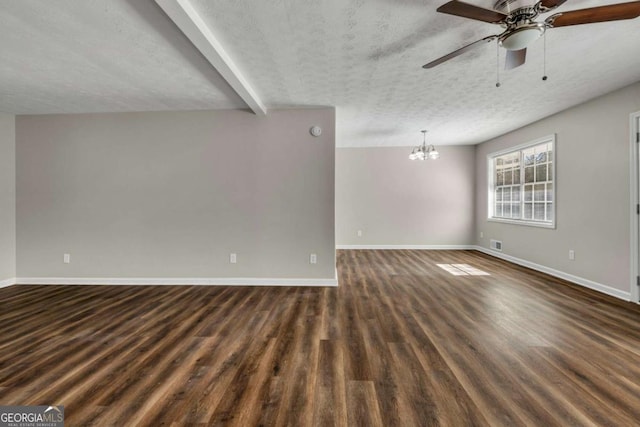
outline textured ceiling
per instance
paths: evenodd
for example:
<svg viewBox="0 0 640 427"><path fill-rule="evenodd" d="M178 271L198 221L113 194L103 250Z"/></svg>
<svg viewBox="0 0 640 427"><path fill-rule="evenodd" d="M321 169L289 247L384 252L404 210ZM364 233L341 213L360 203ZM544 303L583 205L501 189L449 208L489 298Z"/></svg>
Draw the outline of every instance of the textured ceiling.
<svg viewBox="0 0 640 427"><path fill-rule="evenodd" d="M166 16L153 0L0 0L0 111L21 114L137 111L224 108L246 108L243 102Z"/></svg>
<svg viewBox="0 0 640 427"><path fill-rule="evenodd" d="M444 0L190 0L267 108L302 106L335 106L337 110L337 146L409 146L421 142L420 129L429 129L428 140L436 144L467 144L481 142L582 102L640 80L640 19L553 29L547 34L547 81L543 83L543 39L531 46L525 66L504 72L504 50L500 51L501 88L496 88L496 44L487 44L428 71L420 66L466 44L501 31L498 26L434 12ZM22 113L247 108L152 0L68 0L64 1L0 0L0 111ZM624 1L570 0L552 13ZM480 6L491 7L492 0L467 0Z"/></svg>

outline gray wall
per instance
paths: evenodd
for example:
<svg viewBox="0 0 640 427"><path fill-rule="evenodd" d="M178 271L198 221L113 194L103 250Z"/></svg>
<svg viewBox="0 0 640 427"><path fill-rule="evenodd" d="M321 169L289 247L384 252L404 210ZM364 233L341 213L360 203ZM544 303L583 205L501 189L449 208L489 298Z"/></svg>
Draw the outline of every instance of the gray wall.
<svg viewBox="0 0 640 427"><path fill-rule="evenodd" d="M474 243L474 189L475 167L474 146L437 146L442 156L436 161L412 161L407 159L412 147L374 148L340 148L336 150L336 241L338 245L392 246L431 245L470 245ZM357 236L357 230L362 230L362 237Z"/></svg>
<svg viewBox="0 0 640 427"><path fill-rule="evenodd" d="M93 277L208 278L231 277L266 278L335 278L334 202L335 110L327 108L271 111L266 118L240 111L135 113L34 116L21 116L16 119L17 149L17 272L19 277ZM322 137L315 138L308 133L312 124L323 127ZM309 255L312 251L318 255L318 265L309 264ZM238 264L229 264L230 252L237 252ZM71 253L71 264L63 264L63 253Z"/></svg>
<svg viewBox="0 0 640 427"><path fill-rule="evenodd" d="M487 248L491 238L502 240L504 253L627 292L630 292L630 138L629 115L640 110L640 82L550 117L477 146L476 161L476 197L477 201L476 218L477 244ZM553 133L557 133L556 154L557 228L553 230L491 222L487 221L487 154L527 142ZM568 255L570 249L575 250L575 261L570 261ZM484 239L479 238L479 232L484 232Z"/></svg>
<svg viewBox="0 0 640 427"><path fill-rule="evenodd" d="M0 114L0 281L11 279L16 277L16 238L15 175L16 171L15 166L15 117L12 115Z"/></svg>

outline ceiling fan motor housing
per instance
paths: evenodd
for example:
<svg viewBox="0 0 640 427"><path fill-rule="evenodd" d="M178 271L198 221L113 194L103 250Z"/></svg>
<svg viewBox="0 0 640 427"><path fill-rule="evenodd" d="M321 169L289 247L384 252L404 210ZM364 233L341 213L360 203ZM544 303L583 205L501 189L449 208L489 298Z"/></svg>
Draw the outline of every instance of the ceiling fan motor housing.
<svg viewBox="0 0 640 427"><path fill-rule="evenodd" d="M520 0L499 0L494 4L494 8L501 10L508 15L503 24L506 28L505 32L499 36L499 42L501 46L508 50L514 51L524 49L544 34L546 27L543 23L539 23L534 21L540 12L536 5L523 5L524 2Z"/></svg>
<svg viewBox="0 0 640 427"><path fill-rule="evenodd" d="M520 8L527 7L531 7L532 0L496 0L493 5L493 9L508 14Z"/></svg>

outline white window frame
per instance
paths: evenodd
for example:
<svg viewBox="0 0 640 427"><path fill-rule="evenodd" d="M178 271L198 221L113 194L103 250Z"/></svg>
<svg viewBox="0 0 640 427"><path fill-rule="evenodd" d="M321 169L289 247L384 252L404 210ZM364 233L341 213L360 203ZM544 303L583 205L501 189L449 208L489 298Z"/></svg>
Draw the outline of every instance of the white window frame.
<svg viewBox="0 0 640 427"><path fill-rule="evenodd" d="M545 228L556 229L557 213L557 182L556 165L557 161L556 140L556 134L552 134L532 141L495 152L487 154L487 179L488 203L487 220L493 222L505 223ZM527 149L545 143L552 143L553 160L551 166L553 181L553 200L551 208L553 220L550 222L546 222L523 219L501 218L492 216L495 204L494 195L495 178L494 159L500 156ZM524 207L524 195L520 195L521 213ZM521 177L520 186L524 184L524 177Z"/></svg>

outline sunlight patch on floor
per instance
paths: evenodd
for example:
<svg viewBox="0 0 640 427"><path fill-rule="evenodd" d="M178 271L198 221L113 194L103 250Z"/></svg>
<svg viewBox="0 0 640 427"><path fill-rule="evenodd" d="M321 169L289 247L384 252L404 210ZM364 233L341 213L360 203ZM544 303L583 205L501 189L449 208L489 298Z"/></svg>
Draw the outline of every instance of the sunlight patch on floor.
<svg viewBox="0 0 640 427"><path fill-rule="evenodd" d="M467 264L437 264L437 266L443 269L451 274L455 276L464 276L468 275L475 276L487 276L491 274L485 272Z"/></svg>

